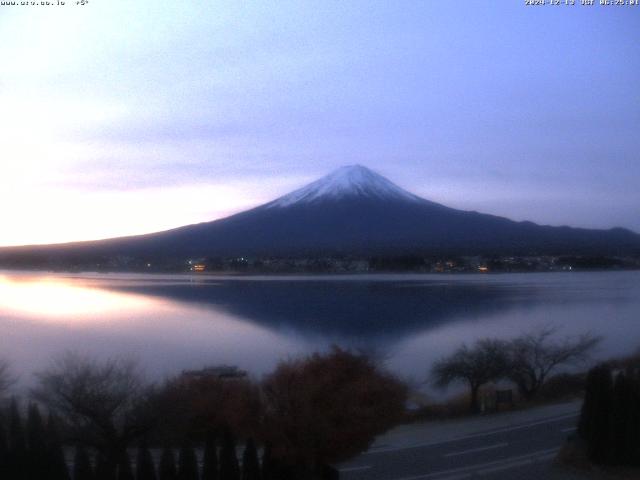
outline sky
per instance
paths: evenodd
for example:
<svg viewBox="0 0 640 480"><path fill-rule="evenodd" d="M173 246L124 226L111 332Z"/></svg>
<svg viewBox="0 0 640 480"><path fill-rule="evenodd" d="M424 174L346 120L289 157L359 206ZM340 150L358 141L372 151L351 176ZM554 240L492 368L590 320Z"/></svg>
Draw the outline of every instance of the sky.
<svg viewBox="0 0 640 480"><path fill-rule="evenodd" d="M605 228L620 226L640 230L640 6L525 6L521 0L446 2L416 1L225 1L91 0L82 7L69 0L65 6L0 6L0 245L64 242L145 233L223 217L269 201L346 164L365 164L411 192L449 206L549 224Z"/></svg>

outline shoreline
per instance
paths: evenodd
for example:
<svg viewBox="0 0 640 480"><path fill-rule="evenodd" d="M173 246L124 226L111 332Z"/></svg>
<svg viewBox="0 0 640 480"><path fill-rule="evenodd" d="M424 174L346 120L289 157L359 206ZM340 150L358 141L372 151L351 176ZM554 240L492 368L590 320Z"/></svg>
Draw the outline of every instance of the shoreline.
<svg viewBox="0 0 640 480"><path fill-rule="evenodd" d="M498 277L508 275L529 275L552 274L566 275L592 273L607 273L640 272L640 267L626 268L596 269L548 270L540 270L530 271L524 270L483 272L469 271L447 271L443 272L429 271L360 271L356 272L340 271L313 272L301 271L280 272L242 271L216 271L202 272L168 271L126 270L99 270L37 269L13 268L0 266L0 274L28 274L81 275L128 275L161 277L162 276L190 278L258 278L268 279L273 278L305 279L309 278L330 279L346 279L368 277L405 277L409 276L422 277L471 276L480 278L485 277Z"/></svg>

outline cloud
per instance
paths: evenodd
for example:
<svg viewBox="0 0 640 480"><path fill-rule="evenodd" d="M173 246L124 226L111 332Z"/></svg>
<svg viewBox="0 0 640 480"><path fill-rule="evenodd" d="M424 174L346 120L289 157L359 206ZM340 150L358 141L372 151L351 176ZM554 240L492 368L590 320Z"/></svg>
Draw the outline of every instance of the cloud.
<svg viewBox="0 0 640 480"><path fill-rule="evenodd" d="M493 7L471 1L462 12L457 6L439 3L338 2L312 5L304 2L235 2L98 0L83 8L4 8L0 20L0 104L3 110L0 119L0 199L12 209L0 210L5 229L0 243L108 236L154 230L215 218L271 199L344 164L363 163L381 172L408 189L445 204L548 223L640 226L632 205L640 203L636 182L640 179L637 83L640 59L621 47L639 26L637 17L613 8L605 13L576 8L569 15L555 11L531 11L516 5ZM529 42L544 30L545 42Z"/></svg>

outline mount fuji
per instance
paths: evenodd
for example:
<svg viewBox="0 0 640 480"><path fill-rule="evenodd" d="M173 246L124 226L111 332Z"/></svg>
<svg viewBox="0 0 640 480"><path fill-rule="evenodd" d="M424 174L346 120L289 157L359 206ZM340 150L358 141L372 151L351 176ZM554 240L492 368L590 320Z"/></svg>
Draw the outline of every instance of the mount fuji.
<svg viewBox="0 0 640 480"><path fill-rule="evenodd" d="M331 200L335 201L346 198L364 198L395 201L419 202L424 200L402 189L387 179L367 168L359 165L352 165L339 168L326 176L302 188L288 194L266 205L267 208L280 207L289 207L298 204L306 204Z"/></svg>
<svg viewBox="0 0 640 480"><path fill-rule="evenodd" d="M622 228L605 230L544 226L471 211L457 210L422 198L408 192L366 167L356 165L341 168L310 184L261 206L222 219L152 234L91 242L57 245L0 249L0 264L4 265L21 256L46 258L55 263L91 260L121 256L147 260L166 259L183 260L187 258L243 256L310 256L340 254L362 255L379 254L454 254L459 255L492 254L635 254L640 253L640 235Z"/></svg>

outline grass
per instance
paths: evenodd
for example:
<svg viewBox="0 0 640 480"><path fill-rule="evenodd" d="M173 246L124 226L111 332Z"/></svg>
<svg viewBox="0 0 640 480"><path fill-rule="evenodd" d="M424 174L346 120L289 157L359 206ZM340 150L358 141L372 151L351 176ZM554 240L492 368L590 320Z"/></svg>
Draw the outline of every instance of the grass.
<svg viewBox="0 0 640 480"><path fill-rule="evenodd" d="M517 389L513 388L513 405L501 404L496 407L495 402L495 386L489 385L481 389L480 397L486 399L483 414L488 414L513 410L523 410L540 406L571 401L583 397L584 391L585 373L562 373L549 378L533 400L527 401L518 394ZM470 397L469 393L465 392L451 397L441 403L429 403L427 399L422 398L422 406L415 409L407 415L407 422L450 419L475 416L469 409Z"/></svg>

